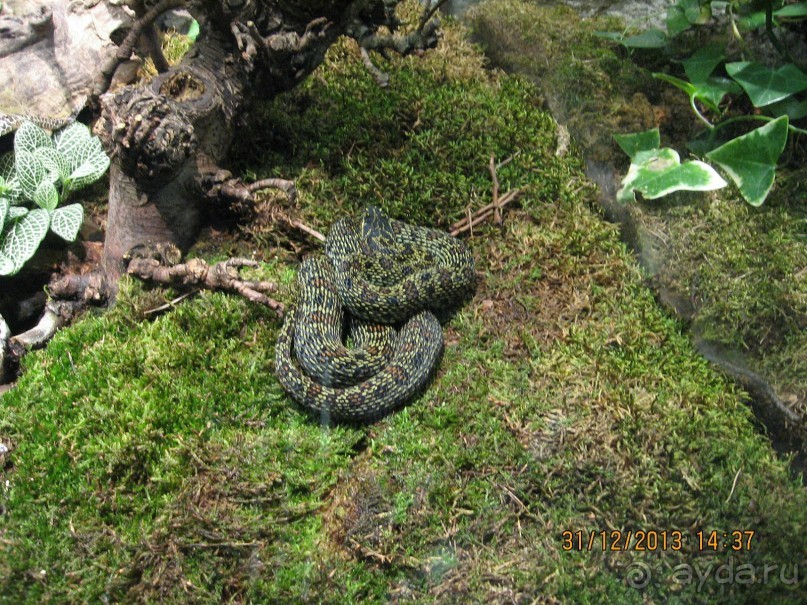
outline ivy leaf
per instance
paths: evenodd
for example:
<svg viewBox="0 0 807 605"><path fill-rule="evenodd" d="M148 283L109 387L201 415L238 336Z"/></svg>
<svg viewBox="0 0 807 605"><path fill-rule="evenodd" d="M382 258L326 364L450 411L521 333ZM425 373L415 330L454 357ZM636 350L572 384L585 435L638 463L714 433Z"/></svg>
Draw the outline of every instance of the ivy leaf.
<svg viewBox="0 0 807 605"><path fill-rule="evenodd" d="M802 18L807 17L807 1L794 4L786 5L774 12L774 16L782 18Z"/></svg>
<svg viewBox="0 0 807 605"><path fill-rule="evenodd" d="M711 17L711 7L709 3L704 3L698 0L680 0L675 4L668 7L666 22L669 35L674 36L694 25L701 25L707 22Z"/></svg>
<svg viewBox="0 0 807 605"><path fill-rule="evenodd" d="M739 92L740 88L733 82L724 78L709 78L706 82L692 83L664 73L652 73L653 77L657 78L672 84L682 90L689 96L692 107L697 111L693 101L698 100L714 111L719 112L719 106L726 94Z"/></svg>
<svg viewBox="0 0 807 605"><path fill-rule="evenodd" d="M725 58L721 45L712 43L705 46L698 50L688 59L682 62L686 74L690 81L694 83L707 81L707 80L714 70Z"/></svg>
<svg viewBox="0 0 807 605"><path fill-rule="evenodd" d="M9 272L7 263L3 263L3 269L6 270L5 275L13 274L19 271L35 252L48 230L50 219L50 213L43 209L33 209L15 222L8 231L3 234L2 248L0 246L0 258L6 259L11 262L11 268Z"/></svg>
<svg viewBox="0 0 807 605"><path fill-rule="evenodd" d="M712 15L710 2L704 2L701 0L679 0L679 4L684 10L685 15L688 21L694 25L702 25L708 22Z"/></svg>
<svg viewBox="0 0 807 605"><path fill-rule="evenodd" d="M595 32L596 36L610 40L619 43L628 48L644 48L648 49L655 48L661 48L667 45L668 41L667 35L662 30L656 29L651 29L636 35L626 37L623 33L609 32Z"/></svg>
<svg viewBox="0 0 807 605"><path fill-rule="evenodd" d="M655 199L676 191L684 190L695 191L707 191L722 188L727 184L712 167L700 161L691 161L681 164L679 154L670 147L637 153L617 195L617 199L621 202L629 201L635 199L635 191L639 191L646 199Z"/></svg>
<svg viewBox="0 0 807 605"><path fill-rule="evenodd" d="M738 94L741 90L737 83L726 78L712 77L703 82L696 83L695 99L699 100L714 110L719 112L719 106L726 94Z"/></svg>
<svg viewBox="0 0 807 605"><path fill-rule="evenodd" d="M807 117L807 100L800 101L792 97L767 106L766 111L775 117L779 117L786 114L791 122L802 118Z"/></svg>
<svg viewBox="0 0 807 605"><path fill-rule="evenodd" d="M51 230L63 239L67 241L74 241L77 236L83 220L83 208L81 204L72 204L55 209L51 215L51 222L50 226Z"/></svg>
<svg viewBox="0 0 807 605"><path fill-rule="evenodd" d="M707 157L723 168L736 184L745 200L753 206L762 205L774 182L776 165L787 141L788 129L788 119L785 115L729 142L708 153Z"/></svg>
<svg viewBox="0 0 807 605"><path fill-rule="evenodd" d="M53 147L53 142L48 134L40 127L29 121L24 121L14 134L14 152L25 151L31 153L42 147Z"/></svg>
<svg viewBox="0 0 807 605"><path fill-rule="evenodd" d="M752 62L734 62L726 64L726 69L729 74L743 88L755 107L762 107L784 99L807 88L807 76L794 65L789 63L774 69Z"/></svg>
<svg viewBox="0 0 807 605"><path fill-rule="evenodd" d="M660 135L658 127L649 130L637 133L625 134L615 134L613 137L623 151L632 159L640 152L658 149L660 142Z"/></svg>
<svg viewBox="0 0 807 605"><path fill-rule="evenodd" d="M667 32L670 37L673 37L690 28L692 25L686 17L684 9L677 5L670 5L667 10L666 23Z"/></svg>
<svg viewBox="0 0 807 605"><path fill-rule="evenodd" d="M666 33L659 29L653 28L636 35L624 38L620 41L625 47L632 48L641 48L648 49L665 47L668 43L668 39Z"/></svg>

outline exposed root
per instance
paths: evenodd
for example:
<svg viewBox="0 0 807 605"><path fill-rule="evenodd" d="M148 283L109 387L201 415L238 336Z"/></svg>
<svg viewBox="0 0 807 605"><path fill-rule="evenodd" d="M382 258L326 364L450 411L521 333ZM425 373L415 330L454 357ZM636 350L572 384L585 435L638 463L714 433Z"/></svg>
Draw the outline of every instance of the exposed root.
<svg viewBox="0 0 807 605"><path fill-rule="evenodd" d="M265 189L279 189L287 195L290 203L294 203L298 195L294 181L276 178L263 179L247 184L236 178L228 171L221 169L212 170L200 179L199 186L208 198L219 199L229 202L255 204L255 193Z"/></svg>
<svg viewBox="0 0 807 605"><path fill-rule="evenodd" d="M20 360L30 349L44 347L58 330L69 322L74 316L79 308L83 308L84 304L74 301L61 301L49 300L37 325L30 329L15 336L11 336L11 332L5 321L0 316L0 385L11 382L15 379L16 369L19 365Z"/></svg>
<svg viewBox="0 0 807 605"><path fill-rule="evenodd" d="M378 68L372 61L367 50L362 46L360 50L362 60L365 67L368 70L375 80L379 87L387 87L389 83L389 75Z"/></svg>
<svg viewBox="0 0 807 605"><path fill-rule="evenodd" d="M63 319L58 313L53 310L49 304L46 308L39 322L35 327L15 336L10 339L12 346L16 344L20 345L26 348L31 348L44 346L53 336L56 332L63 324Z"/></svg>
<svg viewBox="0 0 807 605"><path fill-rule="evenodd" d="M257 267L259 263L246 259L236 258L210 265L201 259L192 259L185 263L167 267L154 258L134 258L129 262L127 273L149 282L183 288L194 287L198 289L220 290L233 292L253 302L265 305L282 317L285 305L267 296L266 293L276 291L277 285L272 282L244 280L239 277L238 270L242 267Z"/></svg>

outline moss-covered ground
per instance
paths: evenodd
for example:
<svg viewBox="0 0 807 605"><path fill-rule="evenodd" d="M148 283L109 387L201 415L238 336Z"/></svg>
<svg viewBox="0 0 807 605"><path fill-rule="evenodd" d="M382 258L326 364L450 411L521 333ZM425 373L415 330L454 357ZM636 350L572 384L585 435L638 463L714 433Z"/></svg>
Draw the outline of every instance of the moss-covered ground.
<svg viewBox="0 0 807 605"><path fill-rule="evenodd" d="M0 441L10 450L0 457L0 603L158 602L163 603L382 603L805 603L807 493L757 430L739 393L695 353L680 324L661 310L614 227L601 219L577 155L556 156L556 128L527 80L481 70L482 57L450 26L442 46L424 57L382 62L392 79L387 90L376 87L353 46L341 43L300 89L261 108L240 149L253 159L247 174L296 178L300 192L298 210L308 223L325 231L333 218L372 202L415 222L445 225L489 199L488 156L514 159L498 170L503 190L521 186L520 207L506 212L504 227L479 226L467 240L477 259L480 284L476 297L449 322L442 366L429 390L406 408L371 426L323 426L289 402L273 375L273 345L279 322L268 310L222 294L200 293L161 315L147 312L174 295L124 280L117 305L59 332L47 349L27 355L19 384L0 398ZM257 274L280 283L279 299L291 300L295 273L289 239L266 221L256 220L224 249L252 248L263 262ZM613 544L611 537L629 532L657 532L650 541ZM698 545L698 530L718 532L717 551ZM730 547L732 531L754 532L736 553ZM582 532L582 543L564 544L565 531Z"/></svg>
<svg viewBox="0 0 807 605"><path fill-rule="evenodd" d="M641 202L614 211L623 215L648 271L652 272L657 288L702 340L736 353L732 355L772 384L782 401L807 424L807 247L805 243L805 203L807 196L804 142L796 139L782 157L775 187L763 207L751 208L733 186L707 195L677 194L661 200ZM473 31L496 64L534 80L551 101L553 111L569 128L589 159L623 176L630 162L611 139L614 133L632 133L659 126L663 145L677 147L686 157L685 143L703 128L688 105L685 93L652 77L655 70L685 78L677 58L686 57L715 30L693 31L664 52L639 50L630 55L624 49L595 35L599 31L623 31L624 25L611 19L581 20L571 8L521 0L488 0L472 11Z"/></svg>

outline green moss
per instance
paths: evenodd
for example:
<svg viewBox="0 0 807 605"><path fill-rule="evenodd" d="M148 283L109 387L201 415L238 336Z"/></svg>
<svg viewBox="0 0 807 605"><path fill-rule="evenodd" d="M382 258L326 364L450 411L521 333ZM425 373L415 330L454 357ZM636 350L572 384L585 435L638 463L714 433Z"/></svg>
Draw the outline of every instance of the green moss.
<svg viewBox="0 0 807 605"><path fill-rule="evenodd" d="M430 389L410 406L370 427L322 427L287 400L273 375L273 346L278 322L268 310L221 294L197 294L163 315L145 314L163 301L126 279L117 306L103 315L89 315L25 359L25 373L16 387L0 397L0 442L14 446L1 473L0 602L316 602L320 603L557 601L583 603L803 601L805 588L776 581L744 587L741 597L715 582L681 585L669 579L679 563L725 561L726 555L697 554L693 541L695 528L757 531L753 550L736 556L757 566L791 564L803 555L807 496L753 425L750 414L730 385L698 358L677 323L660 311L614 228L593 212L593 191L574 156L557 159L552 122L534 100L538 93L521 79L472 71L482 59L466 46L441 48L424 61L397 60L384 65L394 79L388 91L378 91L361 69L359 58L346 45L338 47L303 90L264 108L285 135L251 143L269 145L264 164L250 169L299 178L303 212L318 226L351 209L380 201L400 215L447 222L467 205L485 204L489 194L488 157L521 153L500 172L503 188L522 186L521 208L507 211L503 228L479 227L470 240L482 279L475 299L448 324L443 365ZM649 553L562 550L565 530L682 530L685 548ZM647 564L654 578L644 591L626 586L629 565ZM274 262L262 265L257 276L290 284L291 269Z"/></svg>
<svg viewBox="0 0 807 605"><path fill-rule="evenodd" d="M541 188L540 198L550 200L557 196L567 170L554 155L555 123L542 109L533 87L523 80L478 71L470 76L451 72L458 57L437 53L422 60L419 68L397 71L388 88L380 88L356 57L357 49L346 41L328 53L327 67L295 90L262 107L258 120L269 127L251 129L257 138L245 143L246 148L261 145L266 168L254 170L257 175L272 174L296 179L301 189L301 209L312 226L324 228L341 212L352 212L370 202L419 223L447 224L464 216L467 207L487 197L490 188L489 161L491 154L500 162L512 157L498 172L503 190L527 184ZM392 63L381 62L382 69L397 70L396 65L415 65L409 60ZM529 175L540 169L545 178L536 183Z"/></svg>
<svg viewBox="0 0 807 605"><path fill-rule="evenodd" d="M761 208L750 208L731 187L708 195L681 194L620 209L629 224L626 233L637 233L633 242L664 296L668 297L699 338L739 351L748 364L771 382L794 411L803 416L807 392L807 342L804 329L807 324L807 249L804 245L804 172L799 163L803 151L792 145L790 165L781 167L771 196ZM629 58L622 49L595 36L596 31L623 31L620 24L602 19L580 20L572 10L515 0L493 0L480 4L471 14L473 30L495 63L532 79L550 100L554 114L565 123L589 160L606 163L599 167L609 185L611 165L618 173L627 167L627 159L615 146L611 134L660 127L663 145L678 147L683 154L686 141L694 136L693 117L683 93L650 77L653 70L676 71L662 55L639 51ZM698 44L697 35L687 43Z"/></svg>
<svg viewBox="0 0 807 605"><path fill-rule="evenodd" d="M610 136L615 132L630 132L651 128L654 124L654 114L646 98L658 96L659 82L626 59L621 49L595 35L596 31L620 31L624 28L617 20L610 18L580 19L576 12L567 6L525 2L521 0L497 0L482 3L473 9L469 16L473 32L495 64L509 71L523 75L538 84L543 94L547 96L554 115L566 125L585 149L588 157L601 161L612 158L618 150Z"/></svg>

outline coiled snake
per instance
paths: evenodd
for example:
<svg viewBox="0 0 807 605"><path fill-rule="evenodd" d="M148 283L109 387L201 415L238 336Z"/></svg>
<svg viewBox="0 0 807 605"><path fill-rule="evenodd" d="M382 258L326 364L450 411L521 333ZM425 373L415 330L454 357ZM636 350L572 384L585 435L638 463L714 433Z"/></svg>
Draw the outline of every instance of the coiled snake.
<svg viewBox="0 0 807 605"><path fill-rule="evenodd" d="M443 343L442 328L434 312L456 307L473 289L475 284L475 267L472 254L463 242L437 230L413 226L389 218L372 206L355 219L345 218L332 225L325 246L325 256L309 257L302 262L297 278L299 290L297 301L290 309L277 338L275 358L276 374L285 391L300 405L321 416L324 421L367 421L381 417L409 400L425 386L439 361Z"/></svg>

